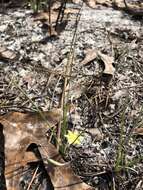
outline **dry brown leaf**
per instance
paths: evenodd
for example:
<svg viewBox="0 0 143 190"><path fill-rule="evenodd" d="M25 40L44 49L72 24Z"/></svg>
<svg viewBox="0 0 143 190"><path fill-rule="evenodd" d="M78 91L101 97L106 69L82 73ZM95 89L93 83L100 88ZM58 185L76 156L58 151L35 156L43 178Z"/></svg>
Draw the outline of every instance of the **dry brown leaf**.
<svg viewBox="0 0 143 190"><path fill-rule="evenodd" d="M82 65L86 65L92 61L97 58L97 51L94 49L87 49L85 52L85 57L83 61L81 63Z"/></svg>
<svg viewBox="0 0 143 190"><path fill-rule="evenodd" d="M96 0L85 0L85 3L91 8L95 9L96 7Z"/></svg>
<svg viewBox="0 0 143 190"><path fill-rule="evenodd" d="M27 164L25 163L31 161L35 161L38 159L31 153L25 153L26 150L28 145L36 141L37 143L38 139L42 144L42 140L43 140L45 135L48 128L54 126L61 118L61 109L54 109L51 111L44 112L43 111L42 116L38 113L26 113L12 112L0 117L0 122L4 127L5 143L5 147L6 169L6 175L8 187L7 186L8 190L12 187L16 189L19 179L21 175L14 175L18 172L22 173L23 169L22 167ZM17 170L20 167L21 169L22 170ZM15 172L10 172L13 171L15 170Z"/></svg>
<svg viewBox="0 0 143 190"><path fill-rule="evenodd" d="M0 116L0 123L2 123L4 127L5 141L5 146L6 170L5 170L7 185L7 189L9 190L13 189L18 190L19 188L19 179L23 176L23 172L28 163L35 162L39 162L39 156L30 148L31 144L36 144L38 148L40 155L40 159L42 158L44 162L45 166L53 184L55 190L60 188L62 190L91 190L92 188L86 184L81 181L80 178L75 175L70 166L70 164L68 164L63 160L61 156L53 145L47 142L47 138L45 137L45 133L47 129L47 123L45 122L45 118L51 126L55 125L61 118L61 109L47 112L42 112L44 118L38 113L21 113L15 112L9 113L3 116ZM58 167L48 162L49 158L61 163L65 166Z"/></svg>
<svg viewBox="0 0 143 190"><path fill-rule="evenodd" d="M52 165L47 163L46 158L49 157L55 160L56 161L63 163L65 163L61 156L52 144L48 144L45 148L44 146L39 147L39 150L42 156L46 167L49 175L50 175L51 179L52 182L54 186L54 190L58 190L59 188L62 190L92 190L93 188L85 183L77 176L76 176L71 168L70 164L68 163L63 166L52 166Z"/></svg>
<svg viewBox="0 0 143 190"><path fill-rule="evenodd" d="M105 74L113 75L115 71L115 69L113 65L114 61L114 58L102 53L99 51L98 50L98 55L103 62L104 62L105 68L103 72Z"/></svg>
<svg viewBox="0 0 143 190"><path fill-rule="evenodd" d="M66 166L62 167L59 168L55 167L54 168L54 174L53 172L49 172L49 174L51 178L52 182L54 185L54 189L57 190L60 188L62 190L80 190L78 189L83 190L93 190L93 188L86 184L87 183L82 182L80 178L74 174L70 166Z"/></svg>
<svg viewBox="0 0 143 190"><path fill-rule="evenodd" d="M38 160L34 153L30 152L26 152L27 144L20 142L19 148L20 149L13 150L15 149L5 149L5 157L6 161L5 172L7 188L7 190L8 190L12 189L10 188L19 189L19 182L21 177L22 177L24 169L27 165L29 163L37 162ZM31 143L33 140L31 141L32 140L27 137L27 142ZM21 148L20 146L21 144L22 146Z"/></svg>
<svg viewBox="0 0 143 190"><path fill-rule="evenodd" d="M0 122L4 127L4 132L6 140L5 145L6 149L11 149L9 150L15 149L13 150L19 149L20 142L22 142L22 140L28 137L33 138L34 137L38 139L39 139L45 134L48 129L49 128L53 127L60 121L62 117L62 113L61 109L52 109L54 110L40 113L26 113L12 112L0 117ZM27 144L30 142L26 143Z"/></svg>
<svg viewBox="0 0 143 190"><path fill-rule="evenodd" d="M141 128L135 128L133 132L134 132L134 134L143 136L143 127L139 127Z"/></svg>
<svg viewBox="0 0 143 190"><path fill-rule="evenodd" d="M8 50L8 49L4 47L0 47L0 59L5 60L14 60L16 57L16 53L14 51L10 50Z"/></svg>
<svg viewBox="0 0 143 190"><path fill-rule="evenodd" d="M27 129L31 129L30 126L30 125L33 126L37 125L36 128L38 127L38 129L40 124L40 128L45 127L48 122L50 126L52 126L56 124L61 119L62 115L62 110L60 108L58 109L55 108L50 111L40 112L34 113L30 112L28 113L14 112L10 112L5 115L1 116L0 117L0 121L3 125L7 126L8 125L12 125L14 127L16 124L16 127L21 127L19 128L26 127ZM23 124L22 125L22 126L19 125Z"/></svg>
<svg viewBox="0 0 143 190"><path fill-rule="evenodd" d="M102 60L105 66L105 68L103 72L105 74L113 75L115 71L115 69L113 65L114 61L114 58L102 53L101 52L94 49L90 49L86 50L86 55L84 59L81 63L82 65L86 65L98 57Z"/></svg>

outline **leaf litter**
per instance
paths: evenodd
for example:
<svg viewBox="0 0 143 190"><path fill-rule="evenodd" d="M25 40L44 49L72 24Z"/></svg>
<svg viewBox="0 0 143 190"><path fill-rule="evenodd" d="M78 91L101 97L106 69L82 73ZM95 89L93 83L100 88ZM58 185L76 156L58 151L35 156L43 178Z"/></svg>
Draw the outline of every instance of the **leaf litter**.
<svg viewBox="0 0 143 190"><path fill-rule="evenodd" d="M125 4L120 1L114 1L118 7L117 11L113 7L111 1L96 1L97 8L86 6L95 2L85 0L86 4L83 8L78 28L76 44L74 48L74 63L68 89L70 95L68 104L74 104L74 109L68 116L68 126L77 130L85 132L84 139L80 146L71 145L67 153L67 161L71 163L74 172L87 182L97 189L138 189L142 189L142 137L138 131L139 135L135 135L134 131L137 131L142 119L142 26L140 20L134 20L135 11L136 6L131 7L131 3L127 1L129 8L135 9L130 15L125 14L119 10L125 10ZM0 111L2 115L10 111L16 111L15 114L21 114L16 112L31 112L30 117L34 117L35 111L48 111L52 103L52 107L58 109L65 75L63 71L66 63L75 24L76 13L69 13L68 22L63 22L64 26L61 33L56 38L50 39L48 29L49 25L46 20L46 24L40 20L34 21L31 10L23 9L16 10L10 9L6 15L0 14L2 35L0 38L0 43L9 50L19 55L14 60L9 57L4 60L0 60ZM43 183L39 178L33 176L40 175L50 163L46 159L47 155L43 149L47 142L43 144L45 134L49 125L42 120L38 126L41 132L36 128L34 133L34 125L42 116L37 116L32 124L28 125L30 131L19 132L25 128L27 124L20 124L12 126L13 131L9 130L7 134L12 135L13 143L9 138L8 148L15 143L13 147L16 151L10 151L9 159L14 155L11 163L15 163L15 155L22 166L28 170L19 171L21 177L20 183L26 185L29 189L38 184L42 184L41 189L46 183L52 188L52 177L48 177L47 173L42 174ZM44 161L44 165L40 163L41 170L30 165L30 169L25 160L32 160L37 163L37 158L34 152L27 152L27 145L32 143L31 147L38 150ZM21 156L17 151L19 149L15 136L20 137L23 139L24 135L29 137L26 143L22 142L20 145L26 145ZM89 54L89 62L83 64L87 49L92 50L98 50L99 54L95 51L94 54ZM62 178L54 176L56 187L62 184L58 181ZM104 71L107 71L113 77L108 81L109 74L104 78ZM76 5L68 4L69 6L78 8L81 2L79 0ZM14 168L5 167L14 174ZM57 174L62 166L55 167ZM8 127L7 118L3 125ZM61 159L57 160L59 164L64 163ZM67 172L60 170L60 175ZM9 114L1 117L11 117ZM54 127L58 121L54 120ZM65 177L65 184L69 179ZM15 115L14 120L19 118ZM51 149L55 150L53 144ZM40 142L36 140L41 138ZM120 147L122 142L123 148ZM78 88L78 96L76 93ZM38 182L34 182L37 178ZM17 184L15 180L15 188ZM19 164L15 168L19 167Z"/></svg>
<svg viewBox="0 0 143 190"><path fill-rule="evenodd" d="M61 115L53 112L42 113L46 119L40 119L39 115L34 113L34 115L29 113L23 114L25 113L18 113L14 112L7 115L1 116L0 121L3 125L3 128L5 136L5 149L6 165L6 169L5 173L6 177L7 189L13 189L11 188L18 189L22 184L22 178L26 177L24 173L26 168L29 167L29 169L33 170L32 165L30 169L30 166L33 162L37 167L42 161L48 174L50 177L55 190L59 188L66 190L73 189L79 189L83 190L92 189L91 187L83 183L80 178L75 175L72 170L69 163L64 162L64 161L54 146L47 141L45 134L47 132L43 132L43 127L46 131L47 125L45 128L45 120L50 123L49 128L58 121ZM45 188L49 185L45 184ZM26 186L22 188L26 188Z"/></svg>

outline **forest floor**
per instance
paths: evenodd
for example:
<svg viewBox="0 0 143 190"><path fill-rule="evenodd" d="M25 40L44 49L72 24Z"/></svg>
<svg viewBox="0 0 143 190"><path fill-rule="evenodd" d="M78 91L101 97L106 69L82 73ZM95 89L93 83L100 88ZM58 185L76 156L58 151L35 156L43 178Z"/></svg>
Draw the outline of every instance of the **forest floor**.
<svg viewBox="0 0 143 190"><path fill-rule="evenodd" d="M70 107L68 115L68 125L69 129L75 129L84 133L84 140L78 145L72 145L67 152L66 159L70 160L75 173L80 176L82 180L86 181L96 189L139 190L143 189L143 93L143 20L128 13L114 8L102 5L97 5L95 9L90 8L85 3L81 9L81 5L75 5L68 3L68 9L64 16L61 23L58 27L58 33L49 36L47 21L41 21L41 14L37 17L32 15L32 9L20 8L13 8L9 9L4 13L0 13L0 114L2 115L10 111L27 112L34 112L38 109L45 111L61 107L61 98L63 91L65 78L68 76L69 83L64 90L68 93L68 99L66 103ZM69 59L72 59L71 70L66 73L65 69ZM72 54L72 58L68 55Z"/></svg>

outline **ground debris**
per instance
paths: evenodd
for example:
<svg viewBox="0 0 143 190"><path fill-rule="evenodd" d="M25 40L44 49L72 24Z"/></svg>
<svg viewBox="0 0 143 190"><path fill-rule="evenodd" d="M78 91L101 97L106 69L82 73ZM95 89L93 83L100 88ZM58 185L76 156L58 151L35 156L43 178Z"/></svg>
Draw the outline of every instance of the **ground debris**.
<svg viewBox="0 0 143 190"><path fill-rule="evenodd" d="M56 37L50 37L49 32L49 18L46 14L46 21L36 20L35 22L32 10L26 8L8 9L6 14L0 13L0 42L1 46L17 55L14 59L0 59L0 115L6 119L6 115L10 117L11 112L15 114L10 121L18 121L18 117L24 116L25 120L21 120L25 129L27 125L29 132L25 133L21 125L17 125L20 130L15 130L16 124L11 125L13 130L10 131L8 122L3 123L9 130L6 135L18 134L12 136L13 142L9 139L6 149L13 145L16 136L23 138L25 134L31 135L28 144L34 142L33 135L40 139L36 144L41 145L43 139L43 134L50 126L41 119L35 130L24 121L30 119L25 114L30 113L34 118L31 122L33 126L41 116L34 117L37 113L42 112L50 123L54 127L59 120L63 110L59 110L58 114L53 117L46 117L46 115L52 107L57 110L60 106L65 77L69 79L69 83L65 89L65 94L68 94L67 108L71 111L67 113L68 130L74 131L75 130L84 134L84 139L79 146L71 145L67 151L66 159L71 162L75 172L86 182L91 185L96 189L134 190L138 188L142 189L142 156L143 152L142 141L142 134L135 134L134 130L141 130L142 124L143 82L143 70L142 66L143 44L143 38L142 21L133 17L129 14L125 13L125 4L120 1L116 10L111 1L97 1L94 9L87 6L87 1L82 6L82 1L76 1L76 4L67 3L65 18L58 27L62 28ZM76 40L73 48L73 63L70 74L65 72L65 68L67 64L71 50L71 45L77 22L77 14L81 5L80 18L76 32ZM34 168L30 168L21 179L22 184L26 181L26 185L30 183L32 175L39 174L40 177L41 170ZM24 157L18 159L36 160L35 154L27 153L24 148ZM47 173L40 178L44 180L41 189L47 183ZM109 81L104 72L110 74L113 79ZM40 165L43 171L47 162L44 155L44 165ZM26 162L22 161L22 167L27 167ZM131 2L127 1L128 7L132 7ZM58 11L59 7L55 5L54 11ZM61 169L62 173L66 173L65 169ZM53 23L57 17L53 16ZM43 154L42 147L39 151ZM11 156L16 152L10 152ZM60 164L65 162L58 160ZM89 49L89 53L84 52ZM54 179L58 184L58 179ZM56 172L60 172L57 168ZM38 127L41 127L39 132Z"/></svg>

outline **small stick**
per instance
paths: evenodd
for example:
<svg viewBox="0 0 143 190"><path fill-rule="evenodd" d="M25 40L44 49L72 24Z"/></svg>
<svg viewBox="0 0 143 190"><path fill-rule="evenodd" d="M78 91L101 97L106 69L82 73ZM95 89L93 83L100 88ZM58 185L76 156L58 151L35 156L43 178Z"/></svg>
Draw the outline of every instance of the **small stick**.
<svg viewBox="0 0 143 190"><path fill-rule="evenodd" d="M30 190L30 188L36 176L37 172L39 168L39 166L38 166L35 171L29 184L27 190Z"/></svg>
<svg viewBox="0 0 143 190"><path fill-rule="evenodd" d="M50 36L51 38L52 32L52 27L51 14L51 0L49 0L49 4L48 8L49 12L48 10L49 14L49 30Z"/></svg>
<svg viewBox="0 0 143 190"><path fill-rule="evenodd" d="M0 189L2 190L6 190L6 186L5 175L4 176L5 170L5 159L4 148L5 138L3 132L3 126L0 122Z"/></svg>
<svg viewBox="0 0 143 190"><path fill-rule="evenodd" d="M64 12L66 5L66 1L68 0L62 0L60 8L56 22L55 30L57 31L57 26L58 28L59 19L61 21L62 20L64 13ZM61 20L60 19L61 13L62 15Z"/></svg>

